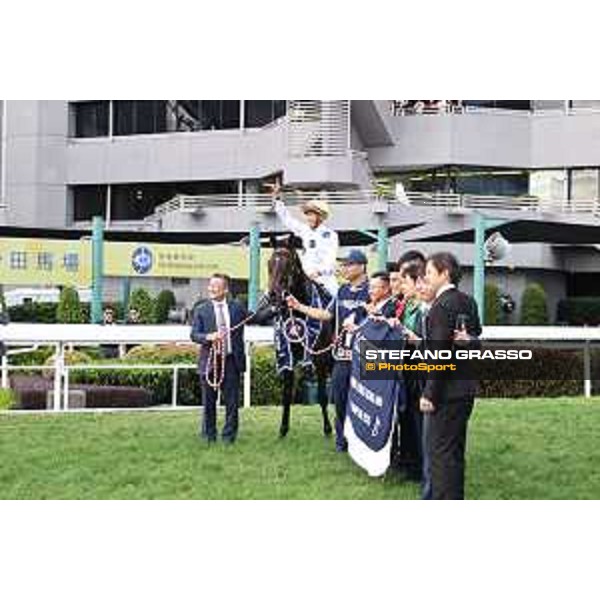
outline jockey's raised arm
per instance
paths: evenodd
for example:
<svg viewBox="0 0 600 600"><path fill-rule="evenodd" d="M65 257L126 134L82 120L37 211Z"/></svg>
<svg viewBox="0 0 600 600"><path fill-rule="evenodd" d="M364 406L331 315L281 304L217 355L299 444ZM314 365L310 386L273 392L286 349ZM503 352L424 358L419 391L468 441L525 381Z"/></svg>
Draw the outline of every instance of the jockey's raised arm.
<svg viewBox="0 0 600 600"><path fill-rule="evenodd" d="M302 240L303 250L300 256L304 272L309 277L326 288L331 296L335 296L338 289L336 277L336 262L339 245L338 234L323 223L330 215L330 209L323 193L318 200L310 200L302 204L301 209L305 216L305 222L292 216L280 197L280 186L277 182L272 188L275 213L285 227L292 232Z"/></svg>
<svg viewBox="0 0 600 600"><path fill-rule="evenodd" d="M275 213L285 227L304 241L304 239L311 231L309 225L293 217L290 212L281 199L276 199L274 202Z"/></svg>

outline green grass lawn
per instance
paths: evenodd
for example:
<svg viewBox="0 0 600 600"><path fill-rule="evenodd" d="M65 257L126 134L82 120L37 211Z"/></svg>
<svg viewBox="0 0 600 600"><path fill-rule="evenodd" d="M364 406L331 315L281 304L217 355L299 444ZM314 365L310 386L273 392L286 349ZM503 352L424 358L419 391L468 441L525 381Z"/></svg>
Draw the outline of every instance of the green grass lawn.
<svg viewBox="0 0 600 600"><path fill-rule="evenodd" d="M417 499L419 487L394 478L370 479L344 455L335 454L332 439L323 439L318 407L294 407L291 433L286 440L277 439L279 408L253 408L241 412L241 435L234 447L208 446L197 439L198 412L41 415L0 415L0 499L98 498L131 499L174 498L253 499ZM515 498L532 499L555 498L600 498L600 403L596 400L558 399L550 400L480 401L471 422L468 459L467 495L471 498Z"/></svg>

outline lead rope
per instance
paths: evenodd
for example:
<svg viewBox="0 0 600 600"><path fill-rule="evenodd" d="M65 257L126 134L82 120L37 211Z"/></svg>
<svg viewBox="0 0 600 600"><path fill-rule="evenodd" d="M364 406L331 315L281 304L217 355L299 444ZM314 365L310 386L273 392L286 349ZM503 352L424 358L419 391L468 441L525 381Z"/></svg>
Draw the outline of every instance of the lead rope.
<svg viewBox="0 0 600 600"><path fill-rule="evenodd" d="M342 342L343 338L343 334L334 335L332 342L322 349L316 350L314 347L318 340L318 335L312 345L306 344L307 331L307 327L303 319L296 317L291 309L288 308L290 315L283 323L282 332L287 341L293 344L301 344L305 351L314 356L318 356L327 352L338 348ZM371 317L367 317L367 319L352 332L355 336L362 328L364 328ZM304 332L300 335L295 333L299 330ZM289 332L293 332L291 336Z"/></svg>
<svg viewBox="0 0 600 600"><path fill-rule="evenodd" d="M225 349L225 344L223 339L215 339L211 344L204 374L204 378L206 382L212 389L220 391L221 386L224 380L226 357L224 353ZM226 335L229 335L247 323L256 316L267 296L265 293L259 301L256 310L248 315L247 317L234 326L224 330Z"/></svg>

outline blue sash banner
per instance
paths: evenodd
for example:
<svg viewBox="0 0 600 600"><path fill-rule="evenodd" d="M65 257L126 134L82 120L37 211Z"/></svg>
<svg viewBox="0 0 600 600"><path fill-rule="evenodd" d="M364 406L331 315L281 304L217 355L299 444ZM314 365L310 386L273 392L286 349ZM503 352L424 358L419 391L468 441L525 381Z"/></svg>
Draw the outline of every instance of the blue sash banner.
<svg viewBox="0 0 600 600"><path fill-rule="evenodd" d="M351 374L344 434L348 443L348 451L353 460L372 477L379 477L385 474L390 464L390 457L392 438L398 407L399 399L404 397L403 391L404 383L400 378L377 380L366 380L361 378L360 344L366 340L373 341L397 341L402 338L384 322L369 319L354 339Z"/></svg>

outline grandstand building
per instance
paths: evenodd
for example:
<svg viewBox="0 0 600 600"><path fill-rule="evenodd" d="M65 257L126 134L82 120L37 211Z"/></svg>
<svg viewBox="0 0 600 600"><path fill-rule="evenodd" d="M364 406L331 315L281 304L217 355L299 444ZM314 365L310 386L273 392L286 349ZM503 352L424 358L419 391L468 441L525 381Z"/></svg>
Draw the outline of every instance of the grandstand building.
<svg viewBox="0 0 600 600"><path fill-rule="evenodd" d="M328 190L333 206L333 226L340 231L374 231L383 223L389 229L391 259L410 246L429 251L443 248L456 252L469 270L473 263L472 232L475 211L505 222L531 220L531 243L521 235L508 257L489 269L489 278L518 301L527 282L539 281L549 293L553 318L557 301L568 296L596 295L595 282L600 274L600 256L594 235L578 236L576 226L600 226L600 101L485 101L461 100L445 101L125 100L73 101L5 101L1 103L0 192L0 225L63 229L87 229L93 216L103 216L108 229L158 232L197 231L200 238L217 232L244 233L257 220L263 230L277 229L262 184L280 176L288 189ZM199 291L189 281L175 281L176 292L185 299ZM560 234L542 240L546 223L564 226Z"/></svg>

